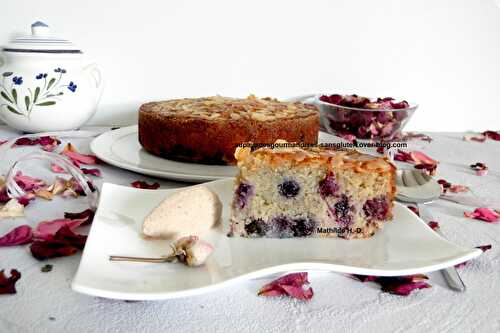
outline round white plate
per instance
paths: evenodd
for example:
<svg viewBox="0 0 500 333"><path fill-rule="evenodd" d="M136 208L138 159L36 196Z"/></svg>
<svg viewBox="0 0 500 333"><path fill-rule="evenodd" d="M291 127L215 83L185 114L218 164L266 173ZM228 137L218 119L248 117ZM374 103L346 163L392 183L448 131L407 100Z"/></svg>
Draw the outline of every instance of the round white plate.
<svg viewBox="0 0 500 333"><path fill-rule="evenodd" d="M191 182L202 182L226 178L235 176L238 169L234 166L208 165L173 161L155 156L145 151L140 144L138 140L138 126L135 125L105 132L91 142L90 147L91 151L100 159L112 165L135 172L147 175L176 180ZM344 141L340 138L320 131L319 142L323 142L334 143Z"/></svg>
<svg viewBox="0 0 500 333"><path fill-rule="evenodd" d="M152 264L148 263L109 262L108 255L123 255L147 257L158 257L169 253L169 242L164 240L146 240L140 235L143 218L166 197L176 190L144 190L107 183L103 185L99 206L89 234L79 267L72 283L73 290L90 295L117 299L136 300L158 300L199 294L212 291L238 281L288 271L323 270L364 275L397 276L429 272L442 269L474 258L482 254L481 250L457 245L441 237L416 215L403 205L396 203L393 211L395 219L369 239L358 240L307 238L277 239L252 239L226 236L229 229L230 204L233 192L233 178L203 184L219 194L224 207L220 227L200 236L214 245L215 251L202 267L190 267L177 263Z"/></svg>

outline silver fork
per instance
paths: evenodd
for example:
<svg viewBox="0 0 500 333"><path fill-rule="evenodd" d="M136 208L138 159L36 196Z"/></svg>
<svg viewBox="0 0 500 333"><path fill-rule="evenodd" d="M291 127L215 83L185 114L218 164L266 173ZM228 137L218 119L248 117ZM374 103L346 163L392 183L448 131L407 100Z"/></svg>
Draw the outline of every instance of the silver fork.
<svg viewBox="0 0 500 333"><path fill-rule="evenodd" d="M397 170L396 179L397 193L396 198L400 201L413 204L418 208L421 218L426 222L433 221L433 217L424 206L424 204L433 202L439 198L441 194L441 186L430 176L419 170ZM440 271L448 285L453 290L462 292L466 291L466 287L457 271L453 266ZM438 228L434 230L444 238L444 236Z"/></svg>

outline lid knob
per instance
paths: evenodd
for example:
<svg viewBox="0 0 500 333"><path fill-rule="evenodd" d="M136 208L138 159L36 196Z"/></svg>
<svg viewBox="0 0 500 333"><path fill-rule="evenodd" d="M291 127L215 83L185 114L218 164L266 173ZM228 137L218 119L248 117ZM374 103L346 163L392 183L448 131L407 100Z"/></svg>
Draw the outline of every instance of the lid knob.
<svg viewBox="0 0 500 333"><path fill-rule="evenodd" d="M32 35L34 36L41 37L46 37L50 35L50 29L48 25L43 22L39 21L35 21L31 26Z"/></svg>

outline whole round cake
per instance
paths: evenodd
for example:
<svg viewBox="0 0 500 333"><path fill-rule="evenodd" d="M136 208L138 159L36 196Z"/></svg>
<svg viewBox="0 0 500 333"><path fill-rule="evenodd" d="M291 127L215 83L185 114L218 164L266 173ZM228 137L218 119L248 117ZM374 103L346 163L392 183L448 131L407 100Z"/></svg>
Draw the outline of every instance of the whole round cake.
<svg viewBox="0 0 500 333"><path fill-rule="evenodd" d="M315 106L296 102L281 102L275 99L267 98L259 99L252 95L245 99L238 99L218 96L201 98L190 98L146 103L141 106L139 112L139 141L143 148L152 154L170 159L184 161L207 164L235 164L234 151L239 144L250 142L256 144L271 144L280 139L292 142L311 144L317 143L319 127L319 112Z"/></svg>

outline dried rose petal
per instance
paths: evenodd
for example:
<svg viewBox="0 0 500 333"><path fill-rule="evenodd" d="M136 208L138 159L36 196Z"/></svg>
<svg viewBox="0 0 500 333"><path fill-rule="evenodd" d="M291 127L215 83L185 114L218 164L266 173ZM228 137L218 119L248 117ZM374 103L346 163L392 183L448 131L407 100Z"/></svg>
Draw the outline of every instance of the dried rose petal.
<svg viewBox="0 0 500 333"><path fill-rule="evenodd" d="M466 141L471 141L482 142L486 141L487 137L485 135L481 134L476 135L472 135L468 134L470 135L464 135L463 140Z"/></svg>
<svg viewBox="0 0 500 333"><path fill-rule="evenodd" d="M418 151L412 151L409 153L412 160L415 164L438 164L436 163L438 162L431 158L427 155L422 152Z"/></svg>
<svg viewBox="0 0 500 333"><path fill-rule="evenodd" d="M426 135L427 134L419 133L407 132L401 136L401 141L410 141L415 139L419 139L423 141L430 142L433 140L430 136Z"/></svg>
<svg viewBox="0 0 500 333"><path fill-rule="evenodd" d="M68 143L64 148L61 154L66 156L71 159L71 160L75 165L79 167L81 163L82 164L89 165L93 165L98 163L98 160L96 156L92 155L88 155L79 153L74 146L70 143Z"/></svg>
<svg viewBox="0 0 500 333"><path fill-rule="evenodd" d="M158 189L160 186L160 184L156 182L152 184L148 184L147 182L138 180L133 182L130 185L136 188L145 189Z"/></svg>
<svg viewBox="0 0 500 333"><path fill-rule="evenodd" d="M34 231L34 239L41 240L48 239L58 232L61 228L66 227L72 231L73 231L78 227L86 222L88 218L83 218L81 219L59 219L48 221L43 221L38 224Z"/></svg>
<svg viewBox="0 0 500 333"><path fill-rule="evenodd" d="M425 173L432 176L436 174L437 166L437 164L418 164L413 167L416 169L423 170Z"/></svg>
<svg viewBox="0 0 500 333"><path fill-rule="evenodd" d="M87 209L83 211L75 213L69 212L65 212L64 214L64 218L76 220L77 219L84 219L86 220L82 225L92 224L95 214L95 212L91 209Z"/></svg>
<svg viewBox="0 0 500 333"><path fill-rule="evenodd" d="M25 175L23 175L21 171L18 171L14 178L16 182L21 188L23 190L27 192L37 189L46 185L46 183L42 180Z"/></svg>
<svg viewBox="0 0 500 333"><path fill-rule="evenodd" d="M356 140L356 136L352 134L347 134L348 133L344 134L338 134L338 136L347 141L351 143L352 143Z"/></svg>
<svg viewBox="0 0 500 333"><path fill-rule="evenodd" d="M33 237L32 228L28 225L22 225L15 228L0 238L0 247L5 246L12 246L25 244L31 242Z"/></svg>
<svg viewBox="0 0 500 333"><path fill-rule="evenodd" d="M97 177L101 177L101 172L100 170L96 168L90 169L85 168L81 168L81 171L85 174L89 174Z"/></svg>
<svg viewBox="0 0 500 333"><path fill-rule="evenodd" d="M65 169L54 163L51 163L50 167L53 172L56 173L66 173Z"/></svg>
<svg viewBox="0 0 500 333"><path fill-rule="evenodd" d="M450 192L455 193L469 192L469 188L467 186L461 185L455 184L457 185L453 185L449 188Z"/></svg>
<svg viewBox="0 0 500 333"><path fill-rule="evenodd" d="M43 136L39 138L39 143L42 147L43 150L51 152L61 143L61 141L55 137L49 136Z"/></svg>
<svg viewBox="0 0 500 333"><path fill-rule="evenodd" d="M380 146L376 148L377 153L382 154L384 154L385 147L384 146Z"/></svg>
<svg viewBox="0 0 500 333"><path fill-rule="evenodd" d="M394 160L398 161L407 162L412 162L411 156L410 153L408 153L402 150L398 149L398 150L394 155Z"/></svg>
<svg viewBox="0 0 500 333"><path fill-rule="evenodd" d="M309 284L307 271L300 273L292 273L279 278L265 285L259 290L258 295L261 296L282 296L286 295L295 298L303 300L310 300L313 296L313 292L312 288L304 289L304 285Z"/></svg>
<svg viewBox="0 0 500 333"><path fill-rule="evenodd" d="M17 146L29 146L36 145L39 143L39 139L37 138L31 138L24 137L17 139L14 145Z"/></svg>
<svg viewBox="0 0 500 333"><path fill-rule="evenodd" d="M487 208L481 207L480 208L476 208L473 212L464 212L464 216L470 218L472 218L480 220L491 223L495 223L498 222L498 218L500 217L500 212Z"/></svg>
<svg viewBox="0 0 500 333"><path fill-rule="evenodd" d="M53 151L61 142L58 138L51 136L41 136L43 137L35 138L20 138L15 142L14 146L26 146L41 145L43 150L48 151Z"/></svg>
<svg viewBox="0 0 500 333"><path fill-rule="evenodd" d="M493 131L489 130L482 133L484 135L490 139L497 141L500 141L500 132Z"/></svg>
<svg viewBox="0 0 500 333"><path fill-rule="evenodd" d="M444 194L448 191L450 191L452 193L458 193L465 192L469 191L469 188L467 186L455 184L451 184L451 183L443 179L439 179L437 182L441 185L442 193Z"/></svg>
<svg viewBox="0 0 500 333"><path fill-rule="evenodd" d="M17 281L21 278L21 273L15 269L10 270L10 277L7 277L4 272L4 270L0 270L0 294L15 294L16 292L15 285Z"/></svg>
<svg viewBox="0 0 500 333"><path fill-rule="evenodd" d="M31 201L35 199L35 194L33 193L28 193L21 197L18 197L17 199L18 203L24 206L27 206L30 202Z"/></svg>
<svg viewBox="0 0 500 333"><path fill-rule="evenodd" d="M478 162L469 166L473 170L475 170L477 175L479 176L483 176L487 174L488 172L488 168L485 163Z"/></svg>
<svg viewBox="0 0 500 333"><path fill-rule="evenodd" d="M376 281L377 277L376 276L364 275L350 274L351 277L362 282L371 282Z"/></svg>
<svg viewBox="0 0 500 333"><path fill-rule="evenodd" d="M406 207L409 209L418 216L420 216L419 213L418 207L409 205Z"/></svg>
<svg viewBox="0 0 500 333"><path fill-rule="evenodd" d="M485 252L491 249L492 247L492 245L490 244L486 245L478 246L476 248L480 249L484 252Z"/></svg>
<svg viewBox="0 0 500 333"><path fill-rule="evenodd" d="M491 249L492 247L492 245L490 244L486 245L478 246L475 248L482 250L483 253ZM465 266L469 262L467 261L460 263L456 265L455 264L455 268L461 268Z"/></svg>
<svg viewBox="0 0 500 333"><path fill-rule="evenodd" d="M9 141L7 140L0 140L0 145L4 144L5 143Z"/></svg>
<svg viewBox="0 0 500 333"><path fill-rule="evenodd" d="M0 189L0 203L3 204L7 203L7 202L12 199L7 195L7 191L5 187L4 187Z"/></svg>
<svg viewBox="0 0 500 333"><path fill-rule="evenodd" d="M30 247L31 252L34 257L39 260L44 260L50 258L68 256L73 255L84 248L87 237L86 235L82 235L76 234L67 227L65 225L57 231L55 235L51 236L44 240L33 242Z"/></svg>
<svg viewBox="0 0 500 333"><path fill-rule="evenodd" d="M411 283L390 283L382 284L382 291L402 296L407 296L414 290L418 289L431 288L431 287L432 286L425 282L415 282Z"/></svg>
<svg viewBox="0 0 500 333"><path fill-rule="evenodd" d="M24 205L20 203L17 199L10 199L7 203L0 208L0 219L5 218L11 218L20 217L24 216Z"/></svg>
<svg viewBox="0 0 500 333"><path fill-rule="evenodd" d="M408 296L413 290L418 289L429 288L432 286L423 281L428 279L427 275L419 274L414 275L406 276L387 277L367 276L353 275L354 278L363 282L374 282L380 285L383 292L387 292L398 295L403 296Z"/></svg>
<svg viewBox="0 0 500 333"><path fill-rule="evenodd" d="M435 221L430 221L427 223L429 227L433 230L436 230L440 228L439 223Z"/></svg>

